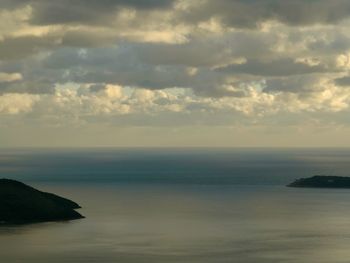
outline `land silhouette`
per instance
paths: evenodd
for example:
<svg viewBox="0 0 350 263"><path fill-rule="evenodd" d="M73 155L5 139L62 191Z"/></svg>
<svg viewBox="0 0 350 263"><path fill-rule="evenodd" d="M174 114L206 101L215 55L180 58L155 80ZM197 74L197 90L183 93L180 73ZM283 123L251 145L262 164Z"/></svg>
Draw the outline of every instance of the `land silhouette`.
<svg viewBox="0 0 350 263"><path fill-rule="evenodd" d="M286 186L290 187L294 187L315 188L350 188L350 177L333 176L317 175L312 177L306 178L302 178L298 179L291 183Z"/></svg>
<svg viewBox="0 0 350 263"><path fill-rule="evenodd" d="M48 193L37 190L32 187L18 181L7 179L0 179L0 224L21 224L41 222L56 221L71 220L85 218L75 210L81 208L78 204L70 200L51 193Z"/></svg>

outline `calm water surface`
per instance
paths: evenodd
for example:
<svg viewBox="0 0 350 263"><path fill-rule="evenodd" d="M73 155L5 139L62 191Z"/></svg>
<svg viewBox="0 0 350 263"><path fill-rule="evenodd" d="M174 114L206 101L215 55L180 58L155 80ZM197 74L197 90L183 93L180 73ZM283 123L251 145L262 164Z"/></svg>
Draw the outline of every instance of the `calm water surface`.
<svg viewBox="0 0 350 263"><path fill-rule="evenodd" d="M2 177L21 179L40 189L57 193L73 199L83 206L81 212L88 218L75 221L0 228L0 262L33 262L42 263L58 262L226 262L318 262L349 262L350 250L350 190L314 189L299 189L285 188L284 184L298 177L323 174L350 175L350 150L329 149L317 150L308 149L300 150L207 150L152 150L104 149L84 151L74 150L0 150L0 170Z"/></svg>

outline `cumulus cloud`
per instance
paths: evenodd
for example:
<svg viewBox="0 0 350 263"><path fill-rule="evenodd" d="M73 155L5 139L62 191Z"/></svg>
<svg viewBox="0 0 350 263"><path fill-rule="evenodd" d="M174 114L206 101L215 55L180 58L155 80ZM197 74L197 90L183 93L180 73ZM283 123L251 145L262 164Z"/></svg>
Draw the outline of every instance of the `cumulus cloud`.
<svg viewBox="0 0 350 263"><path fill-rule="evenodd" d="M31 113L31 118L46 119L58 119L62 123L75 121L79 124L94 119L94 122L113 122L119 119L123 120L124 124L136 124L137 120L144 124L143 119L150 119L154 118L158 121L163 120L170 116L176 116L178 125L188 125L193 116L200 117L203 124L212 123L215 116L230 116L242 120L250 117L252 122L282 112L287 113L310 112L340 112L348 109L350 100L350 91L342 89L334 85L324 86L320 92L312 93L302 96L298 93L294 92L288 94L278 91L267 93L252 86L246 88L244 97L231 97L213 98L197 96L188 92L184 89L173 90L169 89L162 90L132 89L114 85L98 86L94 84L79 86L72 85L57 87L55 93L38 95L12 93L0 95L0 112L11 114L26 114ZM147 122L152 126L152 121ZM235 121L231 117L230 122ZM130 116L130 122L127 121Z"/></svg>
<svg viewBox="0 0 350 263"><path fill-rule="evenodd" d="M33 107L40 99L41 98L37 95L19 94L7 94L0 96L0 115L3 114L15 114L26 113L31 112Z"/></svg>

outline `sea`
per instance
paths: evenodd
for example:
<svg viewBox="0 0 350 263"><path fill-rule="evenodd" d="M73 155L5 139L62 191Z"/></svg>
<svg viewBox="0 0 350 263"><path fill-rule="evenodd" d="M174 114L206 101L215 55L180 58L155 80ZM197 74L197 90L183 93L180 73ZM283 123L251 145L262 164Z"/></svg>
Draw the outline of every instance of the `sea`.
<svg viewBox="0 0 350 263"><path fill-rule="evenodd" d="M320 189L290 188L285 186L298 178L319 175L350 176L350 149L318 148L269 149L265 148L97 148L72 149L0 149L0 177L19 180L41 190L55 193L74 200L83 207L78 211L87 218L80 220L0 227L0 263L181 263L278 263L348 263L350 256L350 189Z"/></svg>

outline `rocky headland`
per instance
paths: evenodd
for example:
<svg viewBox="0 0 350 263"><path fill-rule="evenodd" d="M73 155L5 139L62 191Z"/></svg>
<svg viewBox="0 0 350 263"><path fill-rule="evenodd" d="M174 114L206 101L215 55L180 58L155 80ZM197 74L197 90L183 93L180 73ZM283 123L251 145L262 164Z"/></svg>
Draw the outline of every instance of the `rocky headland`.
<svg viewBox="0 0 350 263"><path fill-rule="evenodd" d="M75 210L81 208L78 204L70 200L51 193L48 193L37 190L25 184L18 181L7 179L0 179L0 225L9 224L21 224L42 222L71 220L85 218Z"/></svg>
<svg viewBox="0 0 350 263"><path fill-rule="evenodd" d="M295 187L316 188L350 188L350 177L332 176L317 175L311 177L298 179L291 183L286 186L290 187Z"/></svg>

